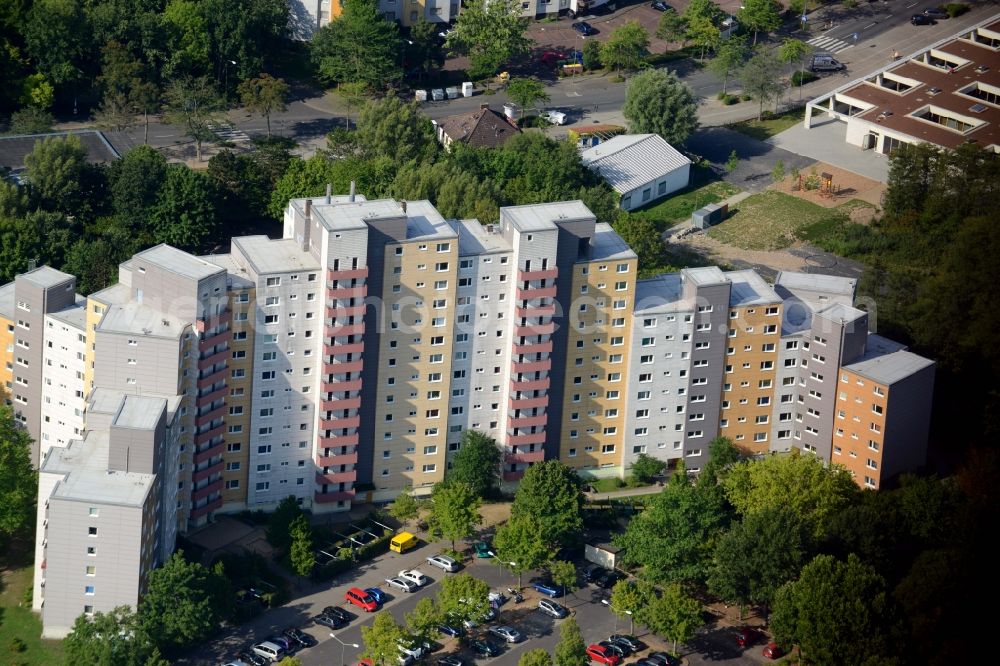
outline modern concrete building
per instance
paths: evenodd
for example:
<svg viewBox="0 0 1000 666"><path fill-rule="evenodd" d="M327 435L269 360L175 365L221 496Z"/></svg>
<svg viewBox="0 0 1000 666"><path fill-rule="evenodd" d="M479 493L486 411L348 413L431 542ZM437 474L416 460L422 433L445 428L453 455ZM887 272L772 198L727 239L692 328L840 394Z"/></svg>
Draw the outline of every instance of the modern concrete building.
<svg viewBox="0 0 1000 666"><path fill-rule="evenodd" d="M378 0L378 9L387 20L395 22L404 27L409 27L421 20L442 24L442 29L455 20L461 10L461 3L456 0ZM289 0L290 15L289 20L291 33L294 39L305 40L310 39L316 31L340 17L343 11L344 0Z"/></svg>
<svg viewBox="0 0 1000 666"><path fill-rule="evenodd" d="M466 429L489 433L502 449L501 481L512 485L536 462L557 457L586 477L623 476L640 453L701 470L714 437L726 435L747 455L799 449L849 467L861 486L872 487L923 462L934 364L868 332L868 314L856 307L853 279L783 272L772 286L754 272L704 267L639 280L636 254L579 200L501 208L499 224L444 219L430 203L329 196L292 200L284 213L283 238L234 237L229 252L199 258L163 244L138 253L120 266L119 282L84 299L75 294L73 276L41 267L0 288L1 369L17 419L36 438L40 472L35 608L42 612L46 635L63 635L77 615L137 601L147 572L170 556L179 533L206 525L217 513L272 509L288 495L315 513L347 511L359 503L390 501L406 487L425 495L442 479ZM102 558L111 548L124 554L113 562ZM108 534L109 516L123 526Z"/></svg>
<svg viewBox="0 0 1000 666"><path fill-rule="evenodd" d="M1000 153L1000 48L1000 14L958 34L924 48L860 79L850 82L808 103L804 122L807 129L824 120L833 120L845 123L847 143L883 154L890 154L902 144L927 143L946 148L955 148L965 143L974 143L985 149Z"/></svg>

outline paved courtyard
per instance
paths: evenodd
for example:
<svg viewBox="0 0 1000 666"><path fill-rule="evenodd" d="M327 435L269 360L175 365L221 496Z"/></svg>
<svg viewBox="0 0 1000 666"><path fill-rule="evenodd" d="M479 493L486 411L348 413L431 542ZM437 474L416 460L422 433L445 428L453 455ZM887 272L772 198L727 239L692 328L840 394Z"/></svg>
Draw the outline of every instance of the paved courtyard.
<svg viewBox="0 0 1000 666"><path fill-rule="evenodd" d="M881 182L888 182L889 160L887 156L849 144L845 141L846 123L820 115L814 115L812 128L808 130L800 123L769 139L768 143L783 150L809 157Z"/></svg>

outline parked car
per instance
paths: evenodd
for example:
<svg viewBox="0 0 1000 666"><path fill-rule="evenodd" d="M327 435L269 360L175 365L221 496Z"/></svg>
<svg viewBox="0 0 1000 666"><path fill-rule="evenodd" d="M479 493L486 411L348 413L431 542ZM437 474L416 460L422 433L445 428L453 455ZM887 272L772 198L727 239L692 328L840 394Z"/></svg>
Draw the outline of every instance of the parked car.
<svg viewBox="0 0 1000 666"><path fill-rule="evenodd" d="M356 587L351 587L345 594L345 601L367 612L373 612L377 610L379 606L378 602L371 596L361 589Z"/></svg>
<svg viewBox="0 0 1000 666"><path fill-rule="evenodd" d="M500 626L493 626L488 629L488 632L509 643L516 643L523 639L520 632L514 628L506 625L502 625Z"/></svg>
<svg viewBox="0 0 1000 666"><path fill-rule="evenodd" d="M273 662L277 662L284 658L286 653L284 649L277 644L270 641L263 641L252 646L252 651L258 655Z"/></svg>
<svg viewBox="0 0 1000 666"><path fill-rule="evenodd" d="M601 577L607 573L607 570L598 565L593 565L586 570L584 574L584 578L587 583L596 583Z"/></svg>
<svg viewBox="0 0 1000 666"><path fill-rule="evenodd" d="M472 640L471 647L474 653L480 656L493 657L500 655L502 652L501 648L488 639Z"/></svg>
<svg viewBox="0 0 1000 666"><path fill-rule="evenodd" d="M948 19L950 16L946 10L939 7L933 7L924 10L923 14L933 19L937 20Z"/></svg>
<svg viewBox="0 0 1000 666"><path fill-rule="evenodd" d="M430 643L426 642L420 643L412 639L406 638L399 638L398 645L401 653L406 654L415 659L420 659L429 654L431 647Z"/></svg>
<svg viewBox="0 0 1000 666"><path fill-rule="evenodd" d="M454 655L445 655L437 660L437 666L465 666L463 661L458 657Z"/></svg>
<svg viewBox="0 0 1000 666"><path fill-rule="evenodd" d="M385 579L386 584L392 587L408 593L413 592L419 589L418 585L402 578L395 577Z"/></svg>
<svg viewBox="0 0 1000 666"><path fill-rule="evenodd" d="M238 653L237 658L241 661L251 666L267 666L270 662L269 660L257 654L251 650L245 650Z"/></svg>
<svg viewBox="0 0 1000 666"><path fill-rule="evenodd" d="M295 642L302 648L309 648L317 645L317 639L297 628L288 628L282 634L287 638Z"/></svg>
<svg viewBox="0 0 1000 666"><path fill-rule="evenodd" d="M538 606L540 611L556 619L562 619L568 615L568 610L563 606L556 602L549 599L540 599Z"/></svg>
<svg viewBox="0 0 1000 666"><path fill-rule="evenodd" d="M465 635L465 630L461 627L451 624L443 624L438 627L440 632L449 636L455 637L459 637Z"/></svg>
<svg viewBox="0 0 1000 666"><path fill-rule="evenodd" d="M416 569L410 570L403 570L398 573L398 577L413 583L419 587L427 584L430 582L427 577Z"/></svg>
<svg viewBox="0 0 1000 666"><path fill-rule="evenodd" d="M363 590L370 596L379 604L385 603L388 599L388 595L378 587L370 587Z"/></svg>
<svg viewBox="0 0 1000 666"><path fill-rule="evenodd" d="M534 583L533 582L533 587L536 591L554 598L562 597L563 592L562 588L557 586L550 581L539 581Z"/></svg>
<svg viewBox="0 0 1000 666"><path fill-rule="evenodd" d="M763 648L762 652L763 656L772 659L776 659L782 657L786 652L774 642L770 642Z"/></svg>
<svg viewBox="0 0 1000 666"><path fill-rule="evenodd" d="M616 654L624 661L624 659L632 654L632 650L626 646L615 643L608 640L600 641L598 644L610 652Z"/></svg>
<svg viewBox="0 0 1000 666"><path fill-rule="evenodd" d="M440 568L446 572L454 572L458 570L458 563L452 558L442 555L436 555L434 556L426 557L428 564Z"/></svg>
<svg viewBox="0 0 1000 666"><path fill-rule="evenodd" d="M559 126L564 125L567 121L567 114L564 112L552 109L554 110L547 110L544 114L544 119L551 124Z"/></svg>
<svg viewBox="0 0 1000 666"><path fill-rule="evenodd" d="M621 663L621 659L618 655L599 644L592 644L587 648L586 653L590 660L597 662L606 666L617 666Z"/></svg>
<svg viewBox="0 0 1000 666"><path fill-rule="evenodd" d="M645 648L645 644L634 636L630 635L624 635L614 634L609 637L609 641L616 644L624 646L633 652L638 652Z"/></svg>
<svg viewBox="0 0 1000 666"><path fill-rule="evenodd" d="M650 5L652 9L663 12L669 11L673 11L673 9L670 5L665 2L661 0L653 0Z"/></svg>
<svg viewBox="0 0 1000 666"><path fill-rule="evenodd" d="M328 606L323 609L323 614L340 619L346 623L348 623L353 619L352 615L342 608L335 606Z"/></svg>
<svg viewBox="0 0 1000 666"><path fill-rule="evenodd" d="M659 666L680 666L680 659L670 654L663 652L652 652L644 658L649 661L654 661Z"/></svg>
<svg viewBox="0 0 1000 666"><path fill-rule="evenodd" d="M762 634L756 629L749 627L743 627L738 630L736 637L736 642L739 647L744 648L751 646L759 640Z"/></svg>
<svg viewBox="0 0 1000 666"><path fill-rule="evenodd" d="M936 22L933 18L925 14L916 14L912 16L910 21L912 25L932 25Z"/></svg>
<svg viewBox="0 0 1000 666"><path fill-rule="evenodd" d="M584 21L579 21L571 24L571 28L579 32L585 36L589 36L595 34L596 30L588 23Z"/></svg>
<svg viewBox="0 0 1000 666"><path fill-rule="evenodd" d="M486 542L481 541L474 543L473 547L477 558L489 558L493 556L490 547L490 545Z"/></svg>
<svg viewBox="0 0 1000 666"><path fill-rule="evenodd" d="M618 581L625 577L615 571L606 571L601 577L596 580L596 584L600 587L606 589L613 588Z"/></svg>
<svg viewBox="0 0 1000 666"><path fill-rule="evenodd" d="M313 618L313 620L316 624L333 629L338 629L346 626L348 622L339 617L332 616L322 613Z"/></svg>

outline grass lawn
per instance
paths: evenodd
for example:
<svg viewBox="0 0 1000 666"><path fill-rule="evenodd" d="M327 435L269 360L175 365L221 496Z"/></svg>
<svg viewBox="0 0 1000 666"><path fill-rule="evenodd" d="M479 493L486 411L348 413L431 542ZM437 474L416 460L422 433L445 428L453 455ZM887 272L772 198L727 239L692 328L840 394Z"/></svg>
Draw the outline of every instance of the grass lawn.
<svg viewBox="0 0 1000 666"><path fill-rule="evenodd" d="M729 128L763 141L795 125L804 119L804 111L801 107L775 115L766 113L761 121L753 120L745 121L728 125Z"/></svg>
<svg viewBox="0 0 1000 666"><path fill-rule="evenodd" d="M748 250L774 250L787 247L800 238L804 229L822 227L828 222L846 220L851 210L860 207L874 207L860 200L852 200L834 208L825 208L799 198L775 191L769 190L748 198L733 207L727 220L707 231L710 236L729 245Z"/></svg>
<svg viewBox="0 0 1000 666"><path fill-rule="evenodd" d="M692 168L692 185L685 189L647 207L632 212L632 215L652 221L661 232L677 223L689 219L693 211L706 205L720 201L739 192L738 188L724 181L718 180L706 181L711 173L708 169Z"/></svg>
<svg viewBox="0 0 1000 666"><path fill-rule="evenodd" d="M21 666L54 666L64 662L61 641L43 640L40 637L42 626L40 618L31 611L30 603L24 604L24 593L32 584L33 568L30 563L25 566L14 564L7 570L8 563L4 560L0 560L0 567L3 571L2 588L0 588L0 653L6 656L0 658L0 663ZM27 647L24 652L15 652L10 649L13 638L20 638Z"/></svg>

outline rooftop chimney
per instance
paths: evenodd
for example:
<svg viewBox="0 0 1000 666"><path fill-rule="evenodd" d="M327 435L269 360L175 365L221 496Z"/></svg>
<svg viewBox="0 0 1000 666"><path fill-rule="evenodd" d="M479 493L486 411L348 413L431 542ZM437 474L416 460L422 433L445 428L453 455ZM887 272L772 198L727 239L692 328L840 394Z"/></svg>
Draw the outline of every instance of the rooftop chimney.
<svg viewBox="0 0 1000 666"><path fill-rule="evenodd" d="M312 201L310 198L306 198L305 205L305 218L307 221L311 220L312 206Z"/></svg>
<svg viewBox="0 0 1000 666"><path fill-rule="evenodd" d="M407 211L407 201L402 199L399 203L399 204L403 212L406 213Z"/></svg>
<svg viewBox="0 0 1000 666"><path fill-rule="evenodd" d="M356 185L354 180L350 181L349 199L350 203L355 201L355 193Z"/></svg>
<svg viewBox="0 0 1000 666"><path fill-rule="evenodd" d="M328 183L326 187L326 204L332 204L332 183Z"/></svg>

